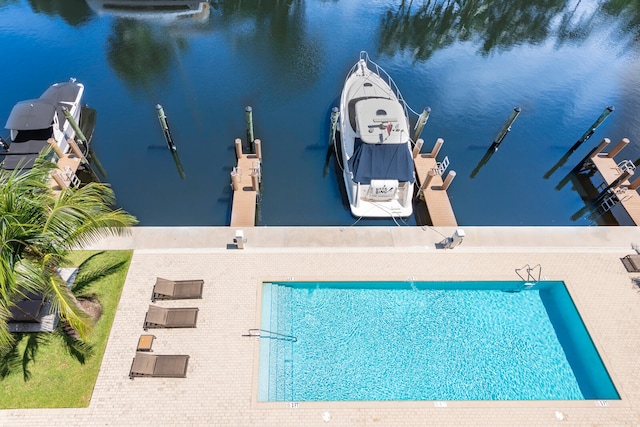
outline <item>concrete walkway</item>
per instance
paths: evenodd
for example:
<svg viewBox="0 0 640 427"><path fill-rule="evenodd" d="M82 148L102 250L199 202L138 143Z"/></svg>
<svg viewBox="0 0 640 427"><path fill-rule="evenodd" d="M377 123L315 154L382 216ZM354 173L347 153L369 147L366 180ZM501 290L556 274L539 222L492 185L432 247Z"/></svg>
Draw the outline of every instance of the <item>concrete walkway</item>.
<svg viewBox="0 0 640 427"><path fill-rule="evenodd" d="M620 227L575 228L571 227L463 227L466 237L458 248L445 250L438 244L453 234L454 228L412 227L260 227L244 229L245 249L236 249L233 240L236 230L226 227L176 228L143 227L133 229L129 237L104 239L94 249L134 249L134 254L90 406L86 408L47 410L0 410L0 425L140 425L301 426L344 426L485 425L489 426L592 425L640 425L640 277L640 273L627 273L619 259L633 252L632 244L640 243L640 229ZM565 281L619 392L622 400L592 401L314 402L256 403L258 341L241 336L250 328L259 327L258 294L262 281L307 280L519 280L514 270L525 265L542 265L542 274L552 280ZM186 379L127 378L154 283L157 276L173 279L205 279L205 288L202 300L160 301L156 304L167 307L200 307L197 329L152 330L156 338L152 349L158 354L187 354L191 355Z"/></svg>

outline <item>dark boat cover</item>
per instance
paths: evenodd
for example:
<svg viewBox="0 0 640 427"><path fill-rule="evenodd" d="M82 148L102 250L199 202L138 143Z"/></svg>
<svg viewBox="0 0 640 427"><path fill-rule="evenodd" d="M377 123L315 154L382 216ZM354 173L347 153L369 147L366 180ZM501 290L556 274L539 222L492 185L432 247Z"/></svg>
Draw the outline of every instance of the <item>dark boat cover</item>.
<svg viewBox="0 0 640 427"><path fill-rule="evenodd" d="M6 123L5 129L26 130L44 129L51 127L56 110L56 106L45 100L38 99L22 101L14 106Z"/></svg>
<svg viewBox="0 0 640 427"><path fill-rule="evenodd" d="M12 142L8 149L8 153L15 154L37 154L41 152L43 148L49 145L47 141L39 140L29 140L24 142Z"/></svg>
<svg viewBox="0 0 640 427"><path fill-rule="evenodd" d="M27 154L22 156L6 156L1 165L1 169L8 170L13 170L19 168L25 170L32 169L34 165L36 160L39 156L39 154Z"/></svg>
<svg viewBox="0 0 640 427"><path fill-rule="evenodd" d="M363 143L356 146L353 156L349 160L349 164L354 176L354 181L363 184L368 185L372 179L389 180L394 179L400 182L414 182L414 169L412 156L406 144L369 144Z"/></svg>

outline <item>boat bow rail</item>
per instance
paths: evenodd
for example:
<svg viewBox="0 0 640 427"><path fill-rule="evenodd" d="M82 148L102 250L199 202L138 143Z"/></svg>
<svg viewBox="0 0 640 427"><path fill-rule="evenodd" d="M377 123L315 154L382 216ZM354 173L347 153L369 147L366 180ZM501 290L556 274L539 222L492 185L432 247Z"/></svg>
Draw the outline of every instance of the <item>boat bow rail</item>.
<svg viewBox="0 0 640 427"><path fill-rule="evenodd" d="M401 93L395 82L387 72L376 63L370 59L366 51L361 51L359 61L349 71L345 80L345 84L353 74L360 72L360 75L364 75L364 71L361 64L365 64L368 70L376 74L387 83L402 106L405 116L408 117L409 110L417 116L418 114L409 107ZM413 140L411 140L413 146Z"/></svg>

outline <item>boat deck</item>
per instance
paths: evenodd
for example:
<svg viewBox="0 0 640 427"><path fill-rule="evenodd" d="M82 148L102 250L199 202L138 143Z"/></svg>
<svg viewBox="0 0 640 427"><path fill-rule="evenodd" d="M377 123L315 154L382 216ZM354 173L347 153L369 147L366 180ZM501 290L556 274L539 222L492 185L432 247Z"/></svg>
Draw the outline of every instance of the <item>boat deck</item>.
<svg viewBox="0 0 640 427"><path fill-rule="evenodd" d="M423 190L424 199L431 221L431 225L436 226L458 226L457 221L446 190L442 189L443 181L440 175L436 174L432 179L429 186ZM436 159L428 154L418 154L414 159L414 163L418 180L421 185L427 178L429 171L437 167Z"/></svg>

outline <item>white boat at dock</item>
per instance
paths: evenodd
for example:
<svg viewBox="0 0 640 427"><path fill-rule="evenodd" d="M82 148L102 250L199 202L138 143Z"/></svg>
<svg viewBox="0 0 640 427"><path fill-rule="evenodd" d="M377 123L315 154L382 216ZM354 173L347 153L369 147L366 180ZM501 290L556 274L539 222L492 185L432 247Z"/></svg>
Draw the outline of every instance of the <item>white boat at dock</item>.
<svg viewBox="0 0 640 427"><path fill-rule="evenodd" d="M412 201L414 189L415 173L412 155L412 143L409 131L408 108L394 81L382 68L370 60L366 52L361 52L359 60L349 72L342 91L340 103L340 124L343 176L351 212L356 217L409 217L413 211Z"/></svg>
<svg viewBox="0 0 640 427"><path fill-rule="evenodd" d="M41 150L49 144L49 140L53 140L62 153L68 153L71 149L68 141L75 138L76 132L64 113L65 108L77 125L80 121L81 102L84 91L84 85L72 78L69 82L52 84L39 98L19 102L14 106L7 120L5 128L10 130L10 139L7 150L0 154L5 156L0 167L6 170L12 170L18 167L28 169L32 167Z"/></svg>

